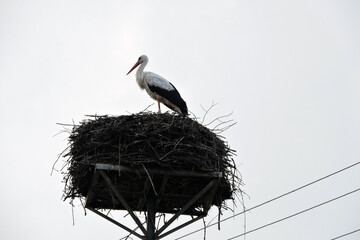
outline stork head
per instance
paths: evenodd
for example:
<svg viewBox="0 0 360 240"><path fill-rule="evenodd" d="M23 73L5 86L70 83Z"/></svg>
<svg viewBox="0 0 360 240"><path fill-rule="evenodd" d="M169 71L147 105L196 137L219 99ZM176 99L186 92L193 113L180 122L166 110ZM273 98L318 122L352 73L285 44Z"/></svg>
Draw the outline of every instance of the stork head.
<svg viewBox="0 0 360 240"><path fill-rule="evenodd" d="M127 74L127 75L131 72L138 66L143 63L145 63L145 65L148 61L148 57L145 55L141 55L138 59L138 60L135 64L130 70Z"/></svg>

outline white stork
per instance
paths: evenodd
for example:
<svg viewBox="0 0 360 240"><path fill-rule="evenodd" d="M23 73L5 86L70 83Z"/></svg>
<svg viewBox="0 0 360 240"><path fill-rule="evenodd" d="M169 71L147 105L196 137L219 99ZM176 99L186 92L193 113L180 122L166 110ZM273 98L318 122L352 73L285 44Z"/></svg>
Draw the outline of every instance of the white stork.
<svg viewBox="0 0 360 240"><path fill-rule="evenodd" d="M160 102L167 106L169 108L175 111L184 115L184 116L188 114L187 106L185 101L181 97L179 93L175 87L168 81L162 77L154 73L150 72L144 72L144 69L148 62L148 58L146 55L142 55L135 64L130 70L127 75L131 72L138 66L140 65L136 73L136 80L138 84L141 89L145 89L148 94L149 94L151 98L155 99L158 103L158 107L159 109L158 113L161 113L160 106Z"/></svg>

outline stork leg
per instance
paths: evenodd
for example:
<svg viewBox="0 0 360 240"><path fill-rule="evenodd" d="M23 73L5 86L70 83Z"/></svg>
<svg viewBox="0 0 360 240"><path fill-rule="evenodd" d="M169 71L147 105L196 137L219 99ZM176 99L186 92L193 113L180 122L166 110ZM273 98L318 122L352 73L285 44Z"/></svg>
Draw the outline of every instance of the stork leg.
<svg viewBox="0 0 360 240"><path fill-rule="evenodd" d="M159 111L158 109L158 114L161 114L160 105L160 101L158 101L158 107Z"/></svg>

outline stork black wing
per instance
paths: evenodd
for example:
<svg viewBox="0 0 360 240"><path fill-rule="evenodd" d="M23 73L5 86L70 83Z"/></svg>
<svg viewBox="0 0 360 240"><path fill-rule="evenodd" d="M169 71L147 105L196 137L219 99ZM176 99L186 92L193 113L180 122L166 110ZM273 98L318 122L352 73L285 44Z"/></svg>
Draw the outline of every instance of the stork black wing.
<svg viewBox="0 0 360 240"><path fill-rule="evenodd" d="M151 91L155 92L156 93L166 99L173 104L178 107L183 115L187 115L188 113L186 102L182 99L179 93L175 87L170 83L174 90L169 90L171 91L152 85L148 85ZM173 110L176 110L171 106L168 105L168 104L164 104L168 107Z"/></svg>

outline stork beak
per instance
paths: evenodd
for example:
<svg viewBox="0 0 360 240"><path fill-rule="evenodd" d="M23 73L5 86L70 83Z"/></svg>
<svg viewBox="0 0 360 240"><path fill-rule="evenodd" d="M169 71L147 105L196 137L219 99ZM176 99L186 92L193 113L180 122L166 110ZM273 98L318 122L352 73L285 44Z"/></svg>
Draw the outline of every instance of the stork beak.
<svg viewBox="0 0 360 240"><path fill-rule="evenodd" d="M127 75L135 69L135 68L141 63L137 62L136 63L130 70L126 75Z"/></svg>

